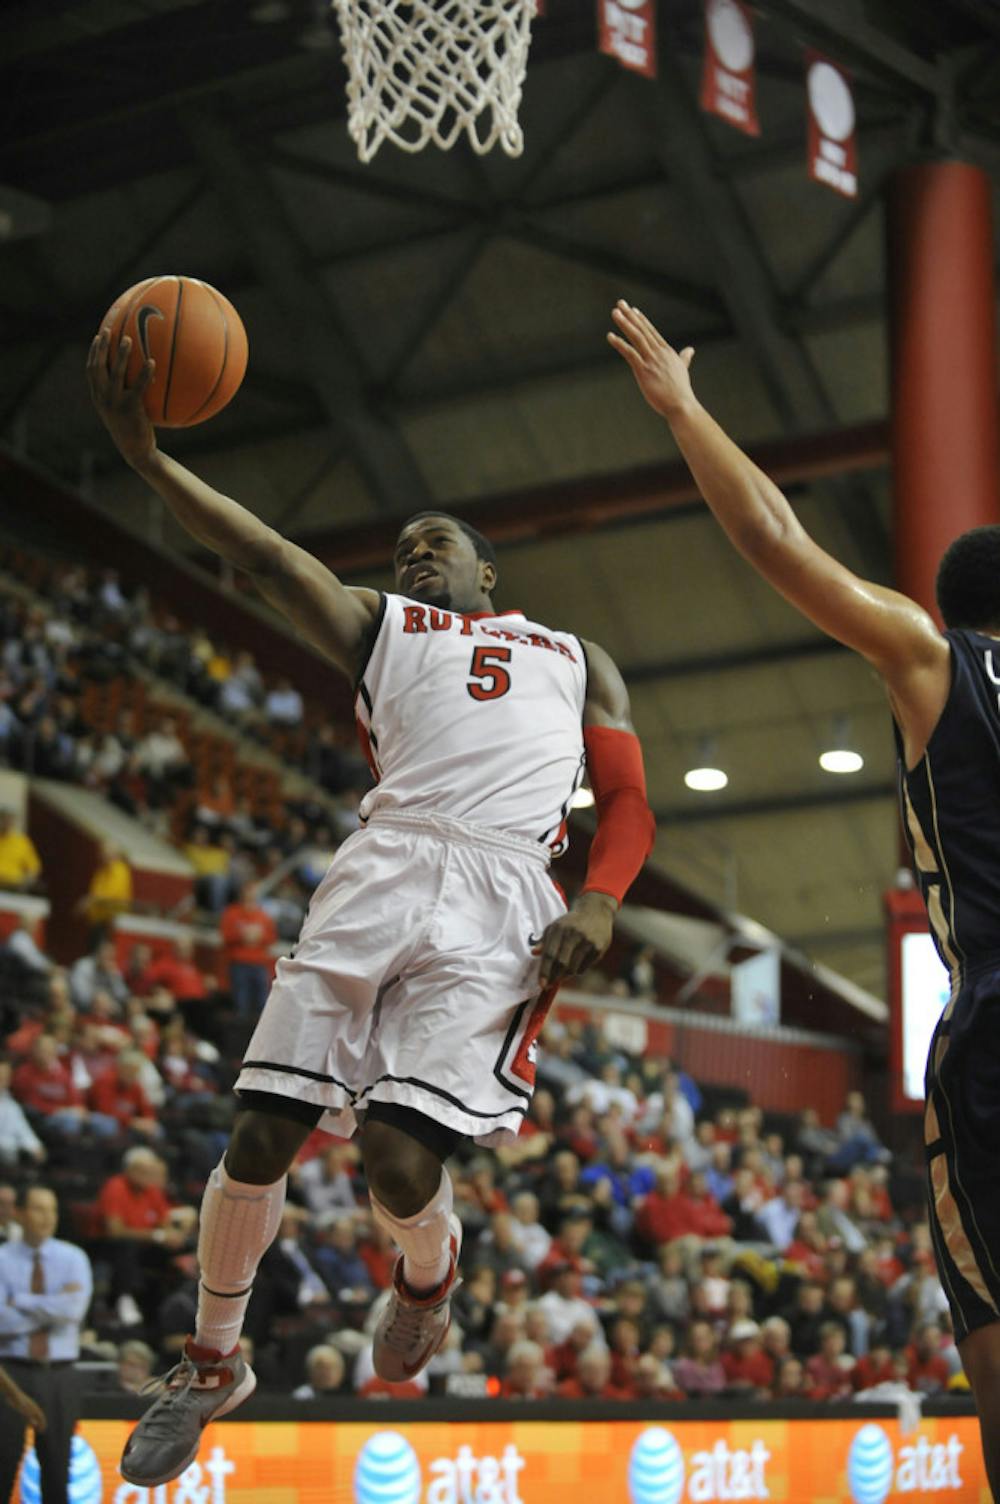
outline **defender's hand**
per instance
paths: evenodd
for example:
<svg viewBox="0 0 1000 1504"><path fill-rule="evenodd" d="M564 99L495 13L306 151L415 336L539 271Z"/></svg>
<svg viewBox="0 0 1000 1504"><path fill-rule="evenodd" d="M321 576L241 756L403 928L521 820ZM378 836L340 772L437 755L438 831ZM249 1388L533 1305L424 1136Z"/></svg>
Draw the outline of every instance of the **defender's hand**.
<svg viewBox="0 0 1000 1504"><path fill-rule="evenodd" d="M92 399L98 414L125 460L139 470L157 450L155 431L143 404L142 398L155 373L155 363L147 358L136 381L130 386L126 384L126 372L131 345L129 337L123 337L113 360L109 358L110 330L104 327L92 342L87 363L87 377Z"/></svg>
<svg viewBox="0 0 1000 1504"><path fill-rule="evenodd" d="M543 933L541 944L533 953L541 956L539 977L543 987L556 983L567 977L581 974L596 962L607 950L612 940L614 917L619 906L613 897L597 892L587 892L576 899L568 912L549 925Z"/></svg>
<svg viewBox="0 0 1000 1504"><path fill-rule="evenodd" d="M645 399L653 409L667 419L695 402L690 379L689 369L695 353L693 347L687 347L679 353L666 342L646 316L620 299L611 314L620 332L607 334L608 341L627 362Z"/></svg>

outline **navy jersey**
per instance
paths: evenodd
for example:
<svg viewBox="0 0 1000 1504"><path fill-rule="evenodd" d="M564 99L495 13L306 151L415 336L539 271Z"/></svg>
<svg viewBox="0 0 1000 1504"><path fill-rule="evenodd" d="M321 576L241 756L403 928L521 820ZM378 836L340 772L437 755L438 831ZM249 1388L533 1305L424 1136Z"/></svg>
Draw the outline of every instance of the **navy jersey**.
<svg viewBox="0 0 1000 1504"><path fill-rule="evenodd" d="M905 769L900 734L896 727L901 805L905 827L936 947L952 978L953 997L971 974L1000 966L1000 640L970 630L958 629L945 632L951 653L951 685L947 701L922 758L913 770Z"/></svg>

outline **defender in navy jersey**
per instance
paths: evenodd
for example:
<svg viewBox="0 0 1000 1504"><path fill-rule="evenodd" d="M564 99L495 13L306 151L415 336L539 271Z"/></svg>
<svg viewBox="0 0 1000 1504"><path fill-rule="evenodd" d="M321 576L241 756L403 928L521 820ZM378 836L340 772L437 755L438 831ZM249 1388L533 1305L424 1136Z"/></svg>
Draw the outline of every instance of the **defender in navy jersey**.
<svg viewBox="0 0 1000 1504"><path fill-rule="evenodd" d="M374 1332L373 1363L380 1378L397 1383L415 1378L445 1340L462 1242L445 1161L466 1136L491 1145L519 1131L534 1086L534 1045L558 981L588 968L610 944L613 916L653 844L640 752L621 675L601 648L492 605L498 566L489 542L465 523L439 513L420 513L403 523L394 554L395 592L347 588L324 566L161 452L140 399L154 372L149 360L133 387L126 386L127 338L112 365L106 329L92 345L87 371L95 406L119 450L195 538L250 575L261 592L317 650L332 660L356 686L358 720L378 785L362 804L363 828L346 840L314 895L293 955L281 961L236 1086L242 1105L227 1153L210 1178L201 1210L199 1303L195 1335L126 1445L120 1469L128 1482L152 1489L181 1474L197 1453L205 1424L237 1407L256 1384L237 1347L258 1261L278 1232L287 1172L312 1128L358 1135L374 1217L400 1248L389 1299ZM566 843L568 805L586 770L599 813L583 888L568 908L547 868Z"/></svg>
<svg viewBox="0 0 1000 1504"><path fill-rule="evenodd" d="M674 351L642 313L621 300L611 314L617 329L607 339L628 364L645 399L668 422L704 499L736 547L766 580L815 624L869 660L885 682L896 732L903 813L936 944L952 978L952 996L931 1043L927 1068L925 1130L930 1222L940 1276L949 1301L959 1350L977 1402L990 1487L1000 1499L1000 699L1000 527L975 529L956 540L942 561L937 584L938 603L948 630L942 634L927 611L903 595L859 579L809 539L782 493L721 429L694 397L689 371L694 350Z"/></svg>

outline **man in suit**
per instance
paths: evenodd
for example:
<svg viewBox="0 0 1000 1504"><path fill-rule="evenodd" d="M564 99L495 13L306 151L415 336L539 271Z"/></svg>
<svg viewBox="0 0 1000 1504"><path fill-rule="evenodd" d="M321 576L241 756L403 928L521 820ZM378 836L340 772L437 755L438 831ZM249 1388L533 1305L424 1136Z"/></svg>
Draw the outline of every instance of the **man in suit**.
<svg viewBox="0 0 1000 1504"><path fill-rule="evenodd" d="M43 1504L67 1504L71 1445L79 1413L79 1388L75 1365L79 1355L79 1332L92 1298L92 1275L89 1260L81 1249L54 1236L58 1221L58 1204L54 1192L36 1184L22 1191L19 1206L24 1238L0 1245L0 1358L16 1379L17 1390L44 1413L47 1424L39 1430L33 1411L18 1407L12 1424L6 1417L0 1428L0 1501L10 1498L23 1450L27 1423L35 1426L35 1446L39 1462Z"/></svg>

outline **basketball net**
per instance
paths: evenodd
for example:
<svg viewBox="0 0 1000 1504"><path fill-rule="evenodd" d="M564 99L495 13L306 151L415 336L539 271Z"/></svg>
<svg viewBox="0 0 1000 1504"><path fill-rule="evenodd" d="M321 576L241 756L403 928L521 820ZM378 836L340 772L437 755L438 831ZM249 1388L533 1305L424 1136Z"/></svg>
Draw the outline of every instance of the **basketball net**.
<svg viewBox="0 0 1000 1504"><path fill-rule="evenodd" d="M370 162L385 140L413 154L432 142L443 150L451 148L463 132L477 155L486 153L498 142L511 157L520 156L524 145L518 115L536 0L376 0L332 0L339 21L348 76L348 129L363 162Z"/></svg>

